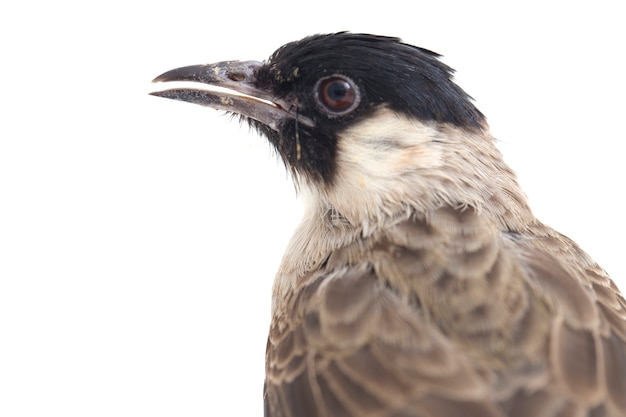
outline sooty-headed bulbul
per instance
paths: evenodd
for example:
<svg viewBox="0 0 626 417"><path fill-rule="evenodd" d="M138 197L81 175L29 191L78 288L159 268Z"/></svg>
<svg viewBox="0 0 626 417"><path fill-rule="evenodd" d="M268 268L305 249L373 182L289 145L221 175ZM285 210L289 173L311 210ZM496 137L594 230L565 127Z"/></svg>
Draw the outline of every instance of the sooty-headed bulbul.
<svg viewBox="0 0 626 417"><path fill-rule="evenodd" d="M535 219L512 170L504 163L484 118L467 94L452 81L452 70L433 52L406 44L396 38L345 33L312 36L280 47L266 62L232 61L174 69L154 79L158 82L184 81L196 84L152 93L157 96L195 103L237 114L267 138L285 163L306 205L305 215L288 247L274 282L271 325L267 344L264 404L266 417L509 417L626 416L626 302L605 271L571 240Z"/></svg>

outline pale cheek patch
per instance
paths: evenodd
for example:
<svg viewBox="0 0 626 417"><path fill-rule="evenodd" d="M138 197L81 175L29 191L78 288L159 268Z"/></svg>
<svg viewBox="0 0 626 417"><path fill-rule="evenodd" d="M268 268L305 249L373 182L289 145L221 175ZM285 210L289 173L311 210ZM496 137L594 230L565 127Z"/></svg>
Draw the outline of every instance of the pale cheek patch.
<svg viewBox="0 0 626 417"><path fill-rule="evenodd" d="M386 213L390 215L405 203L421 198L431 185L428 178L441 169L443 157L439 131L433 127L399 115L388 109L382 108L366 120L347 129L338 135L337 152L337 170L332 186L324 191L324 200L350 222L356 224L367 219L375 219Z"/></svg>
<svg viewBox="0 0 626 417"><path fill-rule="evenodd" d="M441 155L437 147L433 145L433 139L439 133L433 128L414 120L410 120L383 107L371 117L341 133L338 139L338 152L337 156L339 169L338 176L345 180L353 180L355 185L364 187L379 180L387 180L408 171L435 169L441 165Z"/></svg>

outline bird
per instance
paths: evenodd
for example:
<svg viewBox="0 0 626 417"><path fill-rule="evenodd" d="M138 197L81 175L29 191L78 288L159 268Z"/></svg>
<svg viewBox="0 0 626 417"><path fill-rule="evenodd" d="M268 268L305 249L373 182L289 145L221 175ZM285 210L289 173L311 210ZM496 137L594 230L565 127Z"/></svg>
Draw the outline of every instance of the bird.
<svg viewBox="0 0 626 417"><path fill-rule="evenodd" d="M400 38L349 32L312 35L280 47L264 61L230 61L176 68L153 79L166 88L151 93L155 96L202 105L232 114L267 138L289 173L306 209L282 259L272 289L271 322L267 341L263 406L265 417L509 417L626 416L626 301L607 273L572 240L537 220L513 171L504 161L484 115L475 107L474 100L454 82L454 72L436 52L405 43Z"/></svg>

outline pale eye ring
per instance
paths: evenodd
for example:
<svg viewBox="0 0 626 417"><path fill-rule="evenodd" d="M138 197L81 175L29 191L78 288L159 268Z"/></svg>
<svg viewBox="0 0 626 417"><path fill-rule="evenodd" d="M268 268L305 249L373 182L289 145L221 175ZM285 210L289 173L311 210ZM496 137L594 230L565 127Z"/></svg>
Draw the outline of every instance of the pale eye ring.
<svg viewBox="0 0 626 417"><path fill-rule="evenodd" d="M361 95L358 86L349 78L343 75L336 74L331 76L325 77L319 80L316 84L314 89L316 101L322 110L326 112L329 116L334 117L344 115L354 110L360 104Z"/></svg>

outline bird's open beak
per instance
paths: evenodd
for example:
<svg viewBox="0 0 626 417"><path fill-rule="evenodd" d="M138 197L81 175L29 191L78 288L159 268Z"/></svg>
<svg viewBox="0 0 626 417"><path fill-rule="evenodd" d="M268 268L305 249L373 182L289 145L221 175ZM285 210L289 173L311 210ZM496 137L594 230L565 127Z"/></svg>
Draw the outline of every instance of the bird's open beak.
<svg viewBox="0 0 626 417"><path fill-rule="evenodd" d="M149 93L155 96L184 101L239 114L258 121L276 131L286 118L298 118L298 122L312 125L312 121L306 117L298 116L290 104L282 100L276 98L269 92L256 87L256 72L263 65L259 61L225 61L218 63L183 67L171 70L155 78L152 82L186 82L195 83L194 86L168 89Z"/></svg>

